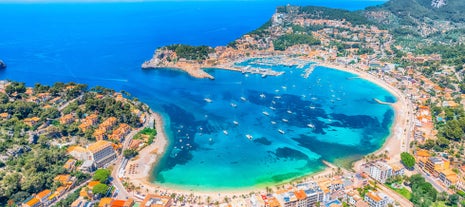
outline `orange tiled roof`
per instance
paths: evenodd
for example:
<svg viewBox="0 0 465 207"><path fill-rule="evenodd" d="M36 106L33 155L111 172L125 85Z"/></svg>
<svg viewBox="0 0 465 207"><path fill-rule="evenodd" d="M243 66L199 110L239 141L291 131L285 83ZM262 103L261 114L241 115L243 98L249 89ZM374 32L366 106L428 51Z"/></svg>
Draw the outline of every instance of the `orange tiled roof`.
<svg viewBox="0 0 465 207"><path fill-rule="evenodd" d="M88 146L88 150L93 153L95 153L104 149L108 147L108 146L112 146L111 143L111 142L101 140L96 142L95 143Z"/></svg>
<svg viewBox="0 0 465 207"><path fill-rule="evenodd" d="M40 200L36 198L33 198L24 204L27 206L33 206L40 202Z"/></svg>
<svg viewBox="0 0 465 207"><path fill-rule="evenodd" d="M372 192L368 192L367 195L369 197L373 200L377 202L381 201L382 199L377 195Z"/></svg>
<svg viewBox="0 0 465 207"><path fill-rule="evenodd" d="M112 198L105 197L105 198L100 199L99 205L97 206L102 207L110 207L111 204L113 200L112 199Z"/></svg>
<svg viewBox="0 0 465 207"><path fill-rule="evenodd" d="M49 195L51 192L51 191L47 189L45 190L44 190L38 193L35 197L41 200L42 199Z"/></svg>
<svg viewBox="0 0 465 207"><path fill-rule="evenodd" d="M89 182L87 186L91 189L96 185L100 183L99 181L92 181L90 182Z"/></svg>

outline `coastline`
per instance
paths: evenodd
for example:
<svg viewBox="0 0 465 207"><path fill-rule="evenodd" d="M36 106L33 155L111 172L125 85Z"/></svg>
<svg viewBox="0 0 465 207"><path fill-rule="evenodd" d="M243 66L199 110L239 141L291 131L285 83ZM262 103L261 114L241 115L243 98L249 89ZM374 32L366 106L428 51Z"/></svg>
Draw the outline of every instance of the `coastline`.
<svg viewBox="0 0 465 207"><path fill-rule="evenodd" d="M393 122L390 127L391 128L390 133L386 138L382 146L377 150L369 154L381 154L387 151L389 158L389 163L393 163L400 162L400 156L401 152L408 151L408 140L403 140L408 138L406 138L405 133L409 131L409 122L406 111L408 112L409 106L407 103L405 98L400 91L382 80L364 71L360 71L352 67L346 67L339 65L331 63L326 63L315 61L319 66L325 67L342 71L351 73L380 87L386 90L396 98L396 102L389 105L394 109L394 118ZM365 160L361 159L352 163L352 169L356 171L360 170Z"/></svg>
<svg viewBox="0 0 465 207"><path fill-rule="evenodd" d="M284 186L295 180L304 180L327 177L335 173L334 165L325 163L326 167L321 171L313 173L286 181L281 183L271 184L265 184L246 188L232 189L190 189L188 186L184 188L180 186L161 185L156 183L151 183L151 174L154 169L165 152L168 145L168 138L165 131L162 117L158 113L153 113L155 120L155 126L157 130L157 134L156 141L142 150L136 160L128 162L128 165L139 163L139 166L144 166L141 170L130 176L133 184L140 187L139 193L160 193L190 195L194 193L204 202L211 199L215 199L221 201L226 197L231 198L235 196L247 195L253 192L257 192L266 193L267 186L275 191L277 186ZM395 114L390 133L380 148L371 154L378 154L387 151L390 158L389 162L396 162L400 161L400 154L402 151L404 141L402 138L403 134L403 130L402 126L407 127L405 113L405 107L408 107L405 102L404 98L399 91L378 78L364 71L359 71L354 68L351 68L329 63L325 63L315 60L304 59L307 61L315 62L317 65L354 74L390 92L397 99L395 103L391 104ZM363 163L363 159L353 162L353 170L358 171ZM223 70L241 71L238 69L215 67L215 68ZM195 69L205 72L201 69Z"/></svg>

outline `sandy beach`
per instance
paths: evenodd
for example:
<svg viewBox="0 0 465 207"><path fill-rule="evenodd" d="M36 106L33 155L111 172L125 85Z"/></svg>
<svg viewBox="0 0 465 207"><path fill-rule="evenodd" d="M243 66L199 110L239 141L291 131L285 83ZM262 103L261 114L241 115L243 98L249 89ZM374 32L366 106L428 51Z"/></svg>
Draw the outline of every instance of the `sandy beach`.
<svg viewBox="0 0 465 207"><path fill-rule="evenodd" d="M230 189L207 191L201 190L158 185L151 182L151 171L156 165L168 146L168 138L165 132L162 117L158 114L154 113L155 125L158 133L154 142L139 152L139 156L128 162L125 175L135 187L139 187L134 194L139 195L134 198L143 196L148 193L155 193L169 195L174 194L181 195L192 198L197 203L205 203L209 201L212 203L216 201L223 202L225 198L242 197L246 197L252 192L259 193L266 193L265 186L240 189ZM317 62L318 65L343 71L352 73L377 85L384 88L397 98L397 102L391 105L395 111L395 119L391 127L391 131L390 136L386 138L384 145L373 154L381 154L387 151L390 158L389 163L398 163L400 160L400 153L408 149L406 137L409 130L408 117L409 105L407 105L407 101L400 91L379 78L365 72L352 68L326 63L322 63L312 60L307 60ZM336 171L335 166L327 165L328 166L325 170L302 177L294 180L306 180L331 177ZM353 170L358 171L364 161L360 160L354 163ZM277 184L273 186L266 186L276 191L278 186L287 186L290 184ZM203 70L190 68L185 71L192 75L193 71L200 71L204 72ZM230 70L233 68L224 68ZM236 68L232 70L238 71Z"/></svg>
<svg viewBox="0 0 465 207"><path fill-rule="evenodd" d="M398 100L394 103L390 104L395 112L395 117L393 123L391 127L391 132L382 147L376 151L372 153L376 155L381 154L387 151L389 158L389 163L400 163L400 156L401 152L408 151L409 146L408 145L409 141L407 137L410 135L407 133L413 130L411 125L413 122L409 117L411 113L409 113L412 109L404 95L396 88L390 85L384 81L379 78L372 75L364 71L359 70L351 67L347 67L339 65L327 63L323 63L317 62L318 65L321 66L343 71L351 73L356 75L363 79L367 80L383 88L391 93ZM354 163L353 168L356 171L360 170L361 165L364 163L364 160L360 160Z"/></svg>

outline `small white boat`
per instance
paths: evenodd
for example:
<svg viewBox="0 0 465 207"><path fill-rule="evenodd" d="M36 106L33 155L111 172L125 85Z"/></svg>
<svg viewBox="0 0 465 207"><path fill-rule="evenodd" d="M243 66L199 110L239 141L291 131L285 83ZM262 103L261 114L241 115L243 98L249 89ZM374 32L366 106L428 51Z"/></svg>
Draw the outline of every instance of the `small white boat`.
<svg viewBox="0 0 465 207"><path fill-rule="evenodd" d="M276 99L280 99L282 97L280 96L275 96Z"/></svg>
<svg viewBox="0 0 465 207"><path fill-rule="evenodd" d="M208 103L211 103L213 101L211 99L207 98L205 98L204 101Z"/></svg>
<svg viewBox="0 0 465 207"><path fill-rule="evenodd" d="M237 104L233 103L231 103L231 107L236 108L237 106Z"/></svg>
<svg viewBox="0 0 465 207"><path fill-rule="evenodd" d="M228 135L228 131L227 130L223 130L223 133L226 135Z"/></svg>
<svg viewBox="0 0 465 207"><path fill-rule="evenodd" d="M278 132L282 134L286 134L285 133L283 130L279 129L278 128Z"/></svg>
<svg viewBox="0 0 465 207"><path fill-rule="evenodd" d="M262 113L267 116L269 116L269 113L265 111L262 112Z"/></svg>
<svg viewBox="0 0 465 207"><path fill-rule="evenodd" d="M276 104L276 102L274 101L272 101L272 104Z"/></svg>
<svg viewBox="0 0 465 207"><path fill-rule="evenodd" d="M261 93L263 94L260 94L261 99L262 98L266 98L265 94Z"/></svg>
<svg viewBox="0 0 465 207"><path fill-rule="evenodd" d="M288 110L287 109L287 113L292 114L292 111Z"/></svg>
<svg viewBox="0 0 465 207"><path fill-rule="evenodd" d="M238 123L240 122L234 121L232 122L236 125L240 124Z"/></svg>
<svg viewBox="0 0 465 207"><path fill-rule="evenodd" d="M277 123L275 121L271 121L271 124L275 125Z"/></svg>
<svg viewBox="0 0 465 207"><path fill-rule="evenodd" d="M314 110L315 108L315 106L309 106L310 109Z"/></svg>
<svg viewBox="0 0 465 207"><path fill-rule="evenodd" d="M282 119L282 121L287 123L289 121L286 119Z"/></svg>
<svg viewBox="0 0 465 207"><path fill-rule="evenodd" d="M286 90L288 88L286 86L282 86L282 89Z"/></svg>
<svg viewBox="0 0 465 207"><path fill-rule="evenodd" d="M253 138L253 136L249 134L244 135L250 140L254 139Z"/></svg>
<svg viewBox="0 0 465 207"><path fill-rule="evenodd" d="M308 124L306 125L310 128L314 128L316 127L312 124Z"/></svg>
<svg viewBox="0 0 465 207"><path fill-rule="evenodd" d="M244 101L248 100L244 97L241 97L239 98L243 101Z"/></svg>
<svg viewBox="0 0 465 207"><path fill-rule="evenodd" d="M276 108L272 106L268 107L272 110L276 110Z"/></svg>

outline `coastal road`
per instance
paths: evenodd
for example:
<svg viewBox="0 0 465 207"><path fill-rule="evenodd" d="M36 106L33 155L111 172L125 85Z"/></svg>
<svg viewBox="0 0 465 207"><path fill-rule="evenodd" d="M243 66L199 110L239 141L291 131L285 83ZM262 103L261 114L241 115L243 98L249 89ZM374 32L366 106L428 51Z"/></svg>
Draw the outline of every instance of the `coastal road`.
<svg viewBox="0 0 465 207"><path fill-rule="evenodd" d="M432 184L434 188L440 192L447 192L448 194L448 190L443 186L438 183L437 179L432 179L434 178L428 175L422 170L416 166L415 165L415 170L421 174L425 179L428 182Z"/></svg>
<svg viewBox="0 0 465 207"><path fill-rule="evenodd" d="M400 206L405 207L412 207L414 206L413 203L393 190L387 187L383 184L378 184L377 186L379 190L380 190L387 195L400 204Z"/></svg>
<svg viewBox="0 0 465 207"><path fill-rule="evenodd" d="M132 197L130 193L124 187L122 182L118 176L120 171L124 166L122 166L122 165L124 158L122 154L117 158L117 160L115 163L114 168L111 175L114 178L112 183L113 185L119 192L117 196L118 199L126 199L130 197ZM129 145L131 141L136 134L143 129L147 127L149 127L150 123L154 123L155 118L152 111L149 111L149 113L146 113L146 117L147 117L143 125L143 126L136 130L131 131L126 137L126 138L123 143L122 151L123 151L128 148Z"/></svg>
<svg viewBox="0 0 465 207"><path fill-rule="evenodd" d="M76 186L72 189L68 191L57 199L56 201L49 204L49 206L53 206L56 202L57 203L62 200L68 197L69 195L70 194L74 192L78 189L88 184L92 179L88 179L88 180L82 183L78 186Z"/></svg>

